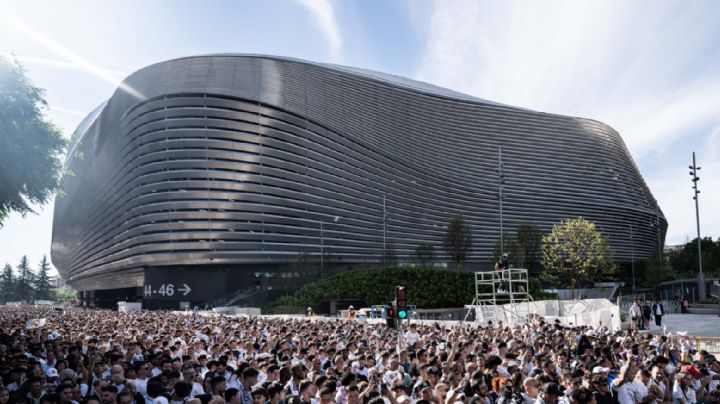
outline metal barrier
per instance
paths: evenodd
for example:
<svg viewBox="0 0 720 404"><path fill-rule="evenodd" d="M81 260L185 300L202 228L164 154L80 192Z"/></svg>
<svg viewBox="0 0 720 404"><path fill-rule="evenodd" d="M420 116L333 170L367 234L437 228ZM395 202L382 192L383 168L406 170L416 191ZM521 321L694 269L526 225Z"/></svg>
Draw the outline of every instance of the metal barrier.
<svg viewBox="0 0 720 404"><path fill-rule="evenodd" d="M617 302L621 312L623 315L627 315L628 312L634 301L635 297L633 296L622 296ZM680 313L680 303L672 300L662 300L663 307L666 315Z"/></svg>
<svg viewBox="0 0 720 404"><path fill-rule="evenodd" d="M710 337L698 336L694 336L689 339L693 342L695 349L699 350L705 350L712 354L716 355L720 355L720 337Z"/></svg>

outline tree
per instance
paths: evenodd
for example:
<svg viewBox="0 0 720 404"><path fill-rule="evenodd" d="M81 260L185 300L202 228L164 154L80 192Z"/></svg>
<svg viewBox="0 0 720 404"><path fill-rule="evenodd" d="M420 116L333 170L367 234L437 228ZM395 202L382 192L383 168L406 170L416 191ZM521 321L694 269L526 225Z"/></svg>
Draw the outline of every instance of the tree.
<svg viewBox="0 0 720 404"><path fill-rule="evenodd" d="M66 147L66 142L61 133L44 115L44 109L47 105L43 91L32 85L20 64L0 57L0 226L10 212L16 211L24 215L33 211L30 204L43 204L48 202L58 187L62 168L62 156Z"/></svg>
<svg viewBox="0 0 720 404"><path fill-rule="evenodd" d="M569 281L572 289L576 288L578 280L593 281L601 274L613 268L608 259L610 255L607 239L602 236L595 228L595 224L582 218L565 220L555 225L550 233L543 236L542 241L542 250L543 254L542 263L546 270L543 275L546 279L553 280Z"/></svg>
<svg viewBox="0 0 720 404"><path fill-rule="evenodd" d="M472 245L472 233L470 227L465 221L463 214L459 214L450 221L447 227L443 242L444 247L447 254L455 265L456 270L461 270L462 266L462 263L466 261L468 252Z"/></svg>
<svg viewBox="0 0 720 404"><path fill-rule="evenodd" d="M395 249L394 242L387 242L382 254L381 259L381 263L383 267L388 267L397 266L398 262L398 258Z"/></svg>
<svg viewBox="0 0 720 404"><path fill-rule="evenodd" d="M521 267L526 269L531 273L537 273L540 266L541 248L543 235L539 227L533 223L529 222L521 222L517 228L516 235L518 255L518 262Z"/></svg>
<svg viewBox="0 0 720 404"><path fill-rule="evenodd" d="M519 263L519 251L516 240L508 233L506 231L503 235L503 244L504 252L501 252L500 240L497 241L494 247L493 254L493 267L495 262L499 261L503 253L508 254L508 259L511 264L516 268Z"/></svg>
<svg viewBox="0 0 720 404"><path fill-rule="evenodd" d="M55 296L54 297L53 287L50 280L49 273L50 269L50 265L48 261L46 256L43 256L37 275L35 277L33 285L35 290L35 299L40 300L54 300Z"/></svg>
<svg viewBox="0 0 720 404"><path fill-rule="evenodd" d="M68 302L73 299L77 299L77 293L75 290L69 289L61 289L56 292L57 298L57 302L63 304L67 303Z"/></svg>
<svg viewBox="0 0 720 404"><path fill-rule="evenodd" d="M421 243L415 250L415 256L416 262L419 267L424 267L426 268L433 267L435 262L435 255L434 248L431 244L427 243Z"/></svg>
<svg viewBox="0 0 720 404"><path fill-rule="evenodd" d="M368 306L392 301L395 295L394 286L399 285L406 285L408 303L413 304L420 308L437 308L460 307L471 302L476 295L475 280L474 274L470 272L440 271L432 268L403 267L401 268L360 268L335 275L306 285L291 294L281 297L276 301L263 308L263 313L293 313L304 312L306 307L333 300L344 299L361 301ZM535 299L546 298L557 299L557 296L551 296L540 291L539 283L531 279L529 283L529 291ZM491 292L490 288L481 287L480 292L485 293Z"/></svg>
<svg viewBox="0 0 720 404"><path fill-rule="evenodd" d="M685 276L691 276L698 273L698 260L697 237L685 244L682 248L672 251L669 256L669 261L675 273ZM704 237L700 239L701 243L703 270L705 274L717 274L720 269L720 240L717 242L713 241L712 237Z"/></svg>
<svg viewBox="0 0 720 404"><path fill-rule="evenodd" d="M29 266L27 256L23 256L20 263L17 268L18 273L18 277L16 282L16 286L17 292L24 301L31 301L33 297L33 274Z"/></svg>
<svg viewBox="0 0 720 404"><path fill-rule="evenodd" d="M15 278L13 273L12 268L9 264L6 264L0 277L0 293L8 294L14 291L15 287Z"/></svg>

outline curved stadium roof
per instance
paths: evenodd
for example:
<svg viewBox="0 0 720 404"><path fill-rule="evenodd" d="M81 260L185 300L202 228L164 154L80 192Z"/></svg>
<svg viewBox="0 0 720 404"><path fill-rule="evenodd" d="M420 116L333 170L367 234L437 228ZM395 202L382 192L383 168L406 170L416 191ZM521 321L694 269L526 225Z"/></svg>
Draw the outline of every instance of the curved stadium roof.
<svg viewBox="0 0 720 404"><path fill-rule="evenodd" d="M633 251L637 258L650 258L667 225L660 212L660 230L655 225L657 205L617 131L593 120L542 113L490 102L425 83L367 70L262 55L211 55L177 59L152 65L128 76L121 88L78 129L82 133L66 164L76 175L65 179L64 197L56 199L52 253L53 262L67 282L81 289L140 286L142 269L149 266L292 263L301 252L317 256L322 249L343 264L378 262L384 245L391 242L400 258L409 260L418 244L429 241L439 253L446 224L458 213L465 214L475 237L468 269L489 261L499 234L497 187L498 147L503 152L505 230L511 232L523 221L533 222L545 230L564 218L583 216L595 222L608 238L616 260L628 260L631 252L629 226L634 224ZM321 241L320 222L328 222Z"/></svg>

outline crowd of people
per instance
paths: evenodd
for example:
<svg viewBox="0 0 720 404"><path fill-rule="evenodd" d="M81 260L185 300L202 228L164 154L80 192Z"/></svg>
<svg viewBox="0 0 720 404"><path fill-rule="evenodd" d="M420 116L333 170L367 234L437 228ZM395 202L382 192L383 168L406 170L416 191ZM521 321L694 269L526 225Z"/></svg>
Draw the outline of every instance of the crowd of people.
<svg viewBox="0 0 720 404"><path fill-rule="evenodd" d="M317 317L235 317L159 312L122 313L100 310L75 308L62 311L37 308L0 308L0 404L223 404L373 404L608 403L718 403L720 362L706 351L697 351L687 337L579 327L544 321L540 316L523 325L508 326L502 323L466 324L411 323L400 336L386 325Z"/></svg>

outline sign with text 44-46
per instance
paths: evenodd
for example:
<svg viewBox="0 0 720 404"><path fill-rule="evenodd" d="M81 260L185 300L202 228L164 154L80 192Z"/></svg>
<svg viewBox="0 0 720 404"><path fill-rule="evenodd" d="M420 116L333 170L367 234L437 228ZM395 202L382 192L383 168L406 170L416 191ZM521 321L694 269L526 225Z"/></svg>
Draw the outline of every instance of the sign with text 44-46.
<svg viewBox="0 0 720 404"><path fill-rule="evenodd" d="M159 295L163 297L173 297L177 291L180 297L184 297L188 295L192 290L189 285L183 284L176 288L176 285L172 283L160 284L158 288L154 288L153 285L149 284L144 285L144 296L150 298L154 295Z"/></svg>
<svg viewBox="0 0 720 404"><path fill-rule="evenodd" d="M145 281L143 287L143 295L144 299L161 300L194 301L207 301L216 299L225 295L227 286L227 273L218 271L206 270L191 270L168 268L154 268L145 270Z"/></svg>

